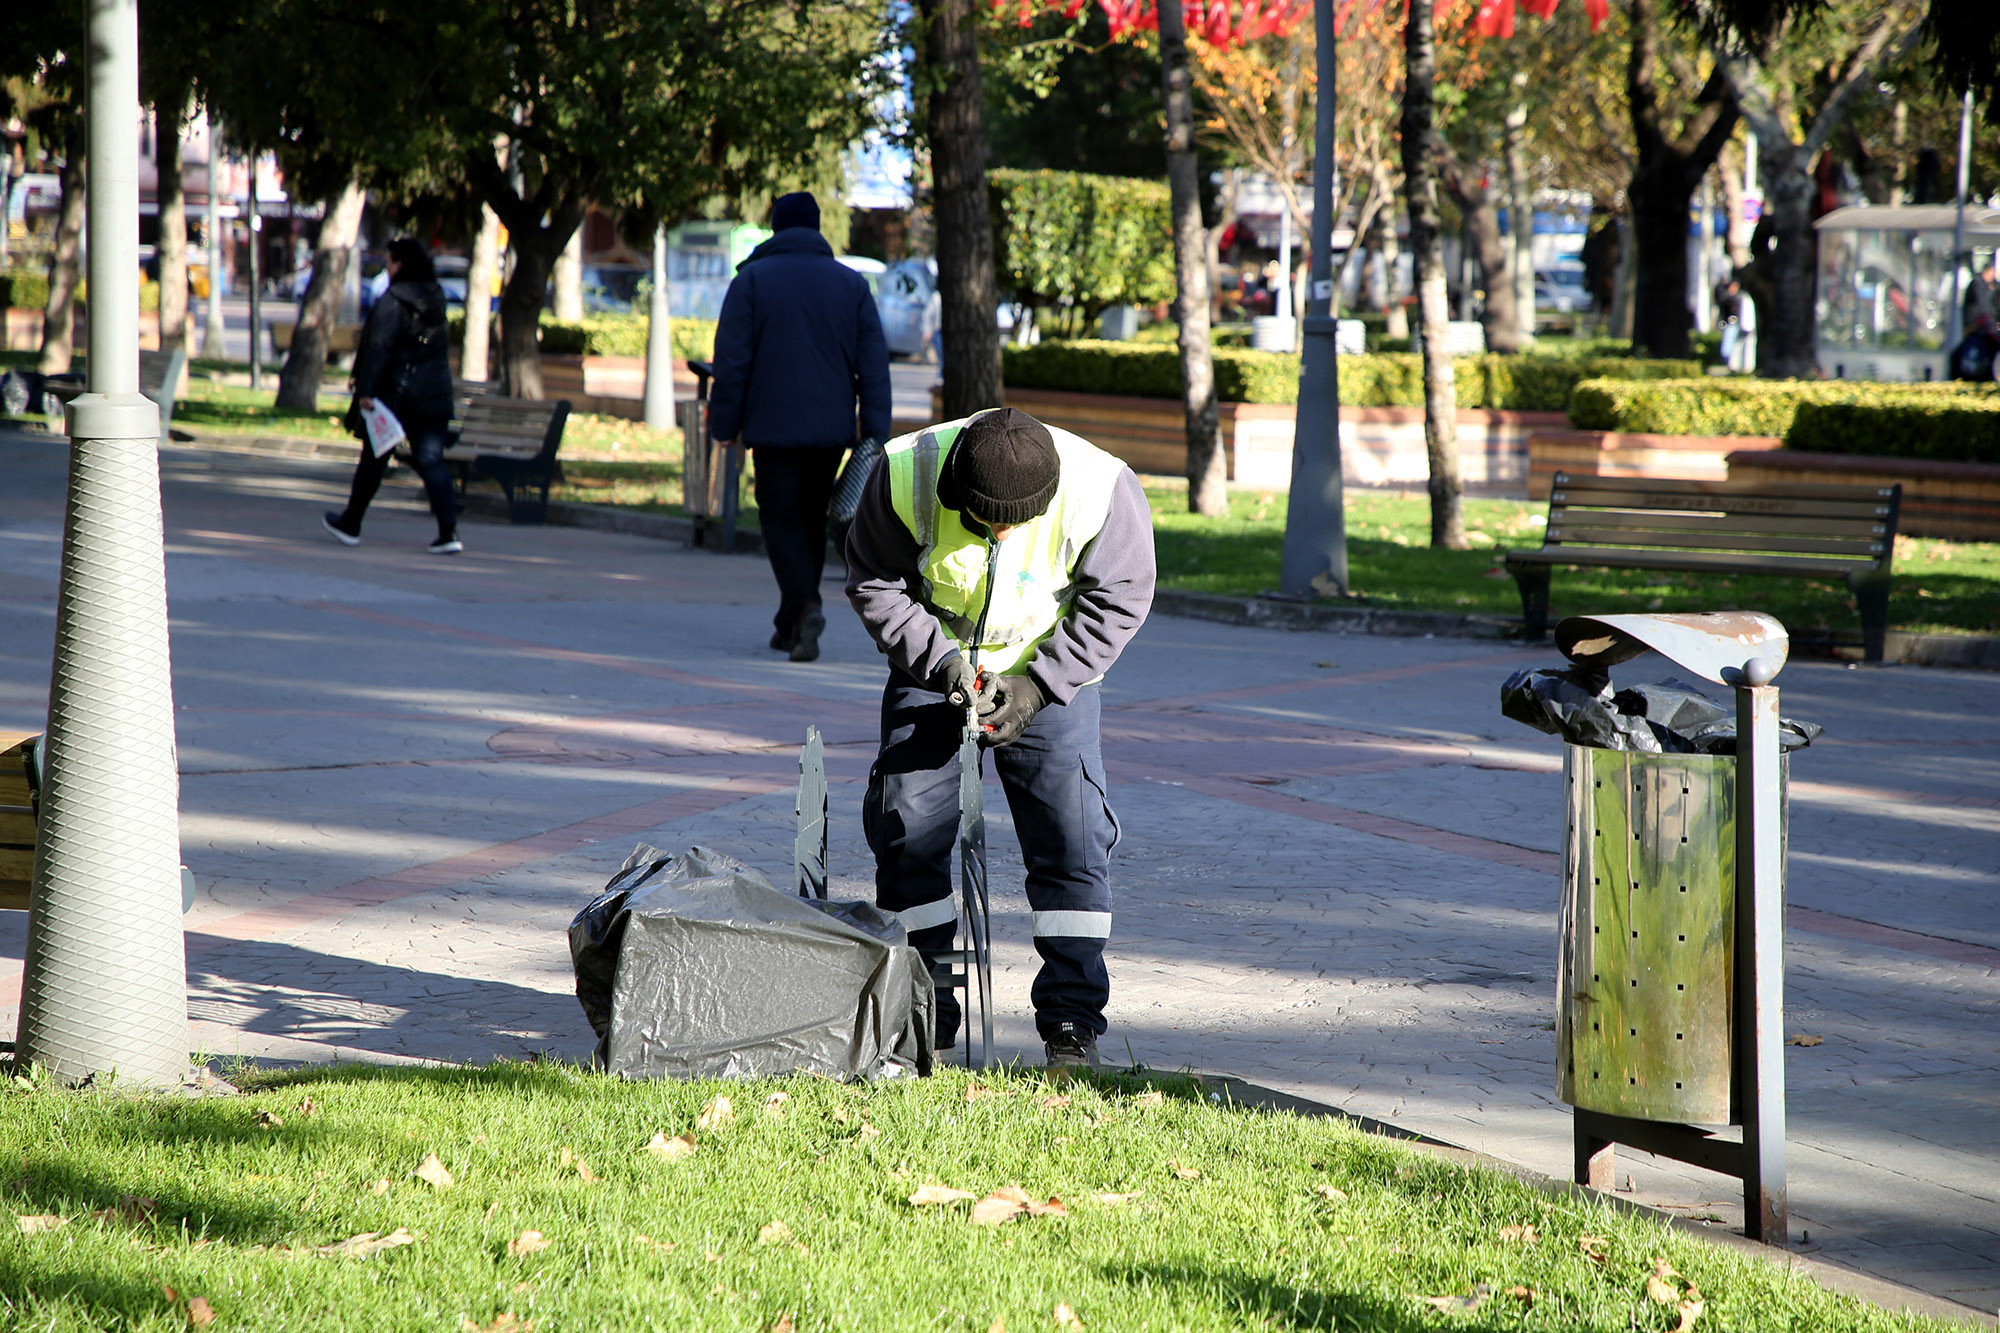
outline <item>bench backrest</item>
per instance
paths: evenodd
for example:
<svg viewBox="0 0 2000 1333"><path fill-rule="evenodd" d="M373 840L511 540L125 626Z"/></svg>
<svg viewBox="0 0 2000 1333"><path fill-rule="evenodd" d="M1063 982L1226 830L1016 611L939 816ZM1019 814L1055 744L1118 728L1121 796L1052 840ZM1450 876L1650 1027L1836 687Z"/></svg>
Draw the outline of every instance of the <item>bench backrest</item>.
<svg viewBox="0 0 2000 1333"><path fill-rule="evenodd" d="M0 909L26 910L35 857L36 825L27 767L28 751L39 737L36 733L0 732Z"/></svg>
<svg viewBox="0 0 2000 1333"><path fill-rule="evenodd" d="M485 453L527 457L555 454L571 407L567 400L551 401L508 397L479 393L465 398L457 444Z"/></svg>
<svg viewBox="0 0 2000 1333"><path fill-rule="evenodd" d="M1574 545L1825 557L1831 565L1846 569L1869 562L1886 568L1892 556L1902 488L1821 484L1762 484L1608 477L1558 472L1554 477L1543 548Z"/></svg>

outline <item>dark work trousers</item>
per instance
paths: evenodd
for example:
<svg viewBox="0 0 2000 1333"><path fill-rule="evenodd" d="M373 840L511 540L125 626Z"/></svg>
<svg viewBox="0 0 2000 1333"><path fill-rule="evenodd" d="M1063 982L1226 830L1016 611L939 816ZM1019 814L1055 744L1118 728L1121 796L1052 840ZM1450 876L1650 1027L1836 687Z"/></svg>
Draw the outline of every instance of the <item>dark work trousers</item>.
<svg viewBox="0 0 2000 1333"><path fill-rule="evenodd" d="M423 480L440 539L453 536L456 528L456 503L451 474L443 454L449 440L447 422L404 422L413 467ZM340 525L358 535L365 512L378 490L390 461L388 456L377 456L365 440L361 447L361 459L353 478L350 497Z"/></svg>
<svg viewBox="0 0 2000 1333"><path fill-rule="evenodd" d="M791 637L805 611L821 609L820 583L825 563L828 507L844 449L840 447L790 447L754 446L755 475L754 486L765 549L779 588L780 604L773 622L780 636Z"/></svg>
<svg viewBox="0 0 2000 1333"><path fill-rule="evenodd" d="M1015 744L986 751L999 777L1020 839L1036 949L1043 962L1031 992L1038 1030L1045 1040L1059 1023L1075 1023L1102 1035L1109 983L1103 956L1112 920L1107 862L1119 832L1107 801L1100 741L1100 688L1094 685L1082 688L1068 705L1049 703ZM951 870L959 819L957 756L964 712L901 673L892 673L883 697L880 754L871 772L863 809L865 834L877 860L877 904L897 915L926 959L954 947L957 914L956 879ZM958 999L940 984L936 1011L939 1036L955 1035L962 1013ZM950 970L933 962L934 978Z"/></svg>

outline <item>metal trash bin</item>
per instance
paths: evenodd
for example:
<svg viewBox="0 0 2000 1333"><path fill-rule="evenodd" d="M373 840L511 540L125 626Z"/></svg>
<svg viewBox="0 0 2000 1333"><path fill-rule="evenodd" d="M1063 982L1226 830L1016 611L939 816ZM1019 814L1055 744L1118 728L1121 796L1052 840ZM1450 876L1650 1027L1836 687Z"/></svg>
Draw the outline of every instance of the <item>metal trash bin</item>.
<svg viewBox="0 0 2000 1333"><path fill-rule="evenodd" d="M1730 756L1632 753L1569 745L1565 754L1567 824L1558 976L1557 1095L1571 1106L1617 1115L1709 1125L1738 1123L1740 1108L1733 1085L1736 915L1736 759Z"/></svg>

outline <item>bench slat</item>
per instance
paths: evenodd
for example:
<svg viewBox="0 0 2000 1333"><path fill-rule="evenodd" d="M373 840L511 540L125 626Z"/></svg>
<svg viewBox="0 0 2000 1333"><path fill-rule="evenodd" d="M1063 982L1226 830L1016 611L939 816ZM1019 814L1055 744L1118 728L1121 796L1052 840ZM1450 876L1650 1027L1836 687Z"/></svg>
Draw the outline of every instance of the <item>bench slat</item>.
<svg viewBox="0 0 2000 1333"><path fill-rule="evenodd" d="M1894 488L1889 486L1863 486L1828 483L1781 483L1768 485L1756 482L1710 481L1687 479L1647 479L1557 471L1552 484L1580 491L1609 491L1665 495L1672 494L1722 497L1737 496L1796 499L1822 498L1840 500L1871 498L1887 502Z"/></svg>
<svg viewBox="0 0 2000 1333"><path fill-rule="evenodd" d="M1574 551L1580 543L1619 547L1657 547L1750 552L1783 552L1851 556L1877 562L1887 550L1883 539L1845 540L1791 536L1727 535L1693 532L1650 531L1637 532L1626 529L1594 526L1580 521L1560 524L1550 523L1544 544Z"/></svg>
<svg viewBox="0 0 2000 1333"><path fill-rule="evenodd" d="M1716 534L1718 539L1731 534L1844 536L1860 541L1884 536L1888 531L1886 522L1875 518L1856 519L1697 513L1685 511L1646 511L1602 510L1580 505L1552 506L1547 519L1550 529L1576 524L1640 531L1684 531Z"/></svg>
<svg viewBox="0 0 2000 1333"><path fill-rule="evenodd" d="M1600 492L1587 494L1559 485L1551 490L1551 504L1569 507L1584 506L1644 512L1726 513L1730 514L1861 519L1886 519L1893 505L1888 502L1865 498L1844 500L1822 497L1795 497L1769 496L1695 497L1683 492L1660 493L1637 489L1623 492Z"/></svg>
<svg viewBox="0 0 2000 1333"><path fill-rule="evenodd" d="M1772 555L1736 555L1716 552L1577 547L1560 546L1507 552L1507 565L1565 565L1695 571L1794 574L1813 576L1841 575L1849 571L1875 568L1879 562L1871 559Z"/></svg>

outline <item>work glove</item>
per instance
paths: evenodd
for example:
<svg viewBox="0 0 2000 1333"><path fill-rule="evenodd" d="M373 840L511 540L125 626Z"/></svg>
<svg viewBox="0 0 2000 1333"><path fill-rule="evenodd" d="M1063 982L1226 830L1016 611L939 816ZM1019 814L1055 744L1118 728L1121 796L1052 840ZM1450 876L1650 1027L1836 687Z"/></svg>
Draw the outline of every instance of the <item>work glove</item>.
<svg viewBox="0 0 2000 1333"><path fill-rule="evenodd" d="M1033 677L993 675L981 681L978 710L981 727L979 739L984 748L1001 748L1018 740L1047 701Z"/></svg>
<svg viewBox="0 0 2000 1333"><path fill-rule="evenodd" d="M951 704L962 709L974 701L977 693L978 680L975 671L962 655L955 650L934 670L928 684L929 689L944 695Z"/></svg>

